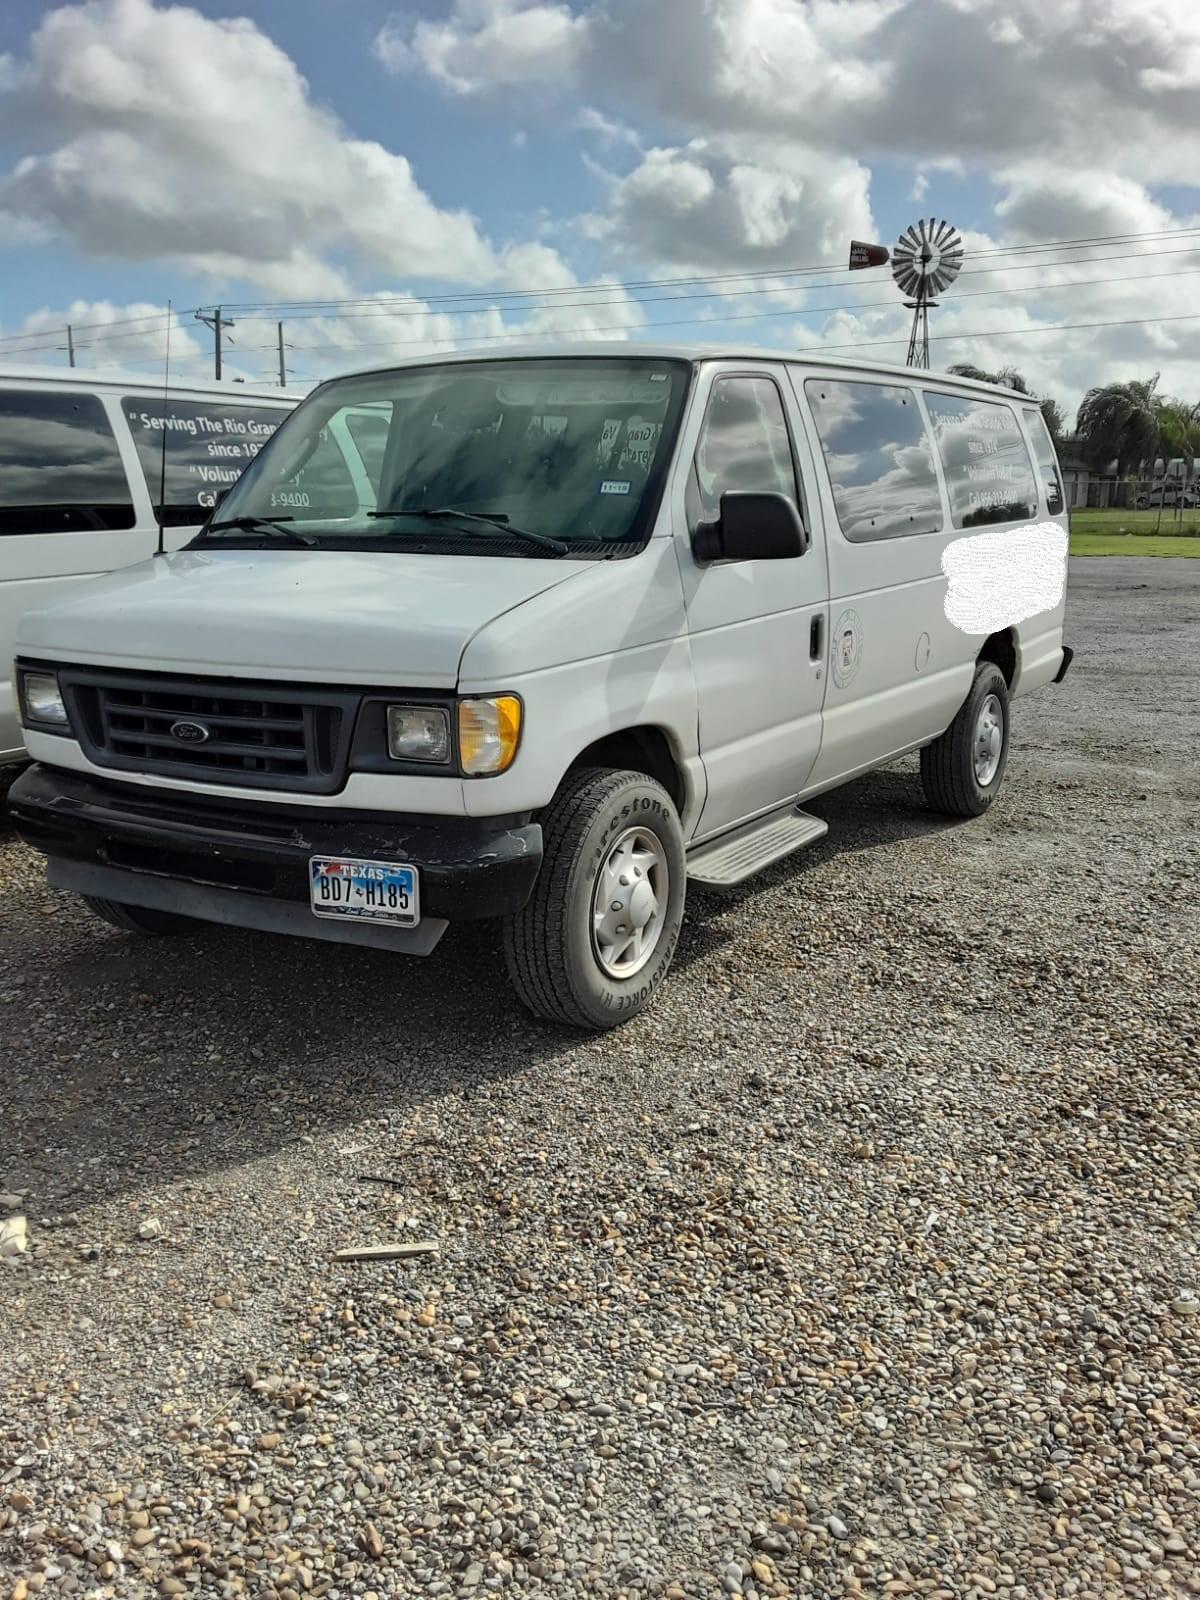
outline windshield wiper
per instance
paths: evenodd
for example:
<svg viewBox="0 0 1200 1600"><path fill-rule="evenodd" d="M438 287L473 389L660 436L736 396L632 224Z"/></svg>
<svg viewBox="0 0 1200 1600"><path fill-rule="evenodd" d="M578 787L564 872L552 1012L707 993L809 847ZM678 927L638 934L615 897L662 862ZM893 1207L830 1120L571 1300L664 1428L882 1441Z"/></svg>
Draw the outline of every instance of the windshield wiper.
<svg viewBox="0 0 1200 1600"><path fill-rule="evenodd" d="M294 521L293 517L268 518L253 516L242 516L209 524L200 537L206 540L210 535L226 530L233 530L249 533L260 533L279 538L287 542L308 547L316 546L315 540L293 529L281 525Z"/></svg>
<svg viewBox="0 0 1200 1600"><path fill-rule="evenodd" d="M379 510L368 512L368 517L393 519L403 517L432 520L455 519L483 524L513 537L552 551L559 556L569 553L569 547L565 542L543 534L512 525L505 514L478 513L450 507L431 508Z"/></svg>

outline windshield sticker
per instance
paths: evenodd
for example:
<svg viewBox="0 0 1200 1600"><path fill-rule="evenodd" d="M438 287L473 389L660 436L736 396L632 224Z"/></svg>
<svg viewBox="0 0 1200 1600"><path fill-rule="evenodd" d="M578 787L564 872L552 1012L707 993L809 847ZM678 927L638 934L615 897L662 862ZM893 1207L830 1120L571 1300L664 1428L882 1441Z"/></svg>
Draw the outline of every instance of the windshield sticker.
<svg viewBox="0 0 1200 1600"><path fill-rule="evenodd" d="M656 383L667 381L668 374L664 373L654 373L650 375L650 381Z"/></svg>
<svg viewBox="0 0 1200 1600"><path fill-rule="evenodd" d="M599 492L603 495L629 495L631 485L629 480L606 480L601 482Z"/></svg>
<svg viewBox="0 0 1200 1600"><path fill-rule="evenodd" d="M944 603L944 615L961 632L972 635L987 635L1059 607L1066 588L1068 535L1057 523L1046 522L1005 530L996 530L953 540L943 551L941 565L948 582Z"/></svg>

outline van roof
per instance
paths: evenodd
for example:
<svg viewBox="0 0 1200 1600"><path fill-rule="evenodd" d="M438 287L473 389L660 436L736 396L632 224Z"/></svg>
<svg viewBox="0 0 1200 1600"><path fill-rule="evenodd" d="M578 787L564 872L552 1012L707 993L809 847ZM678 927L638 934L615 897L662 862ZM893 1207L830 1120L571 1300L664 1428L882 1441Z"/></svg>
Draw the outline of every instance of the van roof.
<svg viewBox="0 0 1200 1600"><path fill-rule="evenodd" d="M506 348L496 346L413 356L353 369L335 376L355 376L423 365L505 359L526 359L560 357L638 357L654 359L682 359L692 362L710 360L753 360L796 363L819 370L833 369L847 373L895 375L910 382L917 376L1037 405L1036 399L1004 386L984 383L953 374L866 359L823 354L818 346L811 349L757 347L740 344L723 345L715 344L596 340L571 342L551 341L514 344Z"/></svg>
<svg viewBox="0 0 1200 1600"><path fill-rule="evenodd" d="M204 397L219 395L232 399L247 398L291 401L296 404L308 392L261 383L205 380L179 380L172 378L165 386L163 373L137 374L115 369L57 368L34 365L17 365L0 362L0 385L14 381L44 383L93 390L147 390L162 393L166 386L172 394L189 394Z"/></svg>

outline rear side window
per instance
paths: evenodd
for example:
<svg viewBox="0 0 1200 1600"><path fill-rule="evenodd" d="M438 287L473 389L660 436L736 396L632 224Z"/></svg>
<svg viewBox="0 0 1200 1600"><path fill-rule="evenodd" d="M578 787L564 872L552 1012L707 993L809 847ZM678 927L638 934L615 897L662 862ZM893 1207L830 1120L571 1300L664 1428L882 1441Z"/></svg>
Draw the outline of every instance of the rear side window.
<svg viewBox="0 0 1200 1600"><path fill-rule="evenodd" d="M695 471L702 517L713 518L718 514L721 494L729 490L785 493L800 508L791 444L779 389L770 377L730 377L715 380L696 452Z"/></svg>
<svg viewBox="0 0 1200 1600"><path fill-rule="evenodd" d="M1031 518L1037 514L1038 499L1032 464L1013 409L1003 403L973 400L926 391L925 398L943 466L954 527L964 528Z"/></svg>
<svg viewBox="0 0 1200 1600"><path fill-rule="evenodd" d="M905 387L811 378L805 382L805 392L813 411L841 529L848 541L865 542L940 531L943 522L942 507L930 438L913 391Z"/></svg>
<svg viewBox="0 0 1200 1600"><path fill-rule="evenodd" d="M69 391L60 393L0 389L0 535L132 528L135 520L131 492L113 432L101 401L96 395Z"/></svg>
<svg viewBox="0 0 1200 1600"><path fill-rule="evenodd" d="M170 526L198 526L209 515L218 494L232 485L286 415L286 411L226 403L220 396L207 403L150 396L124 396L122 407L135 444L156 516ZM164 441L165 445L165 495L160 509L160 486L164 481Z"/></svg>
<svg viewBox="0 0 1200 1600"><path fill-rule="evenodd" d="M1064 508L1064 499L1060 471L1053 442L1041 411L1036 408L1025 408L1024 413L1026 425L1033 443L1038 472L1046 495L1047 511L1052 515L1060 513Z"/></svg>

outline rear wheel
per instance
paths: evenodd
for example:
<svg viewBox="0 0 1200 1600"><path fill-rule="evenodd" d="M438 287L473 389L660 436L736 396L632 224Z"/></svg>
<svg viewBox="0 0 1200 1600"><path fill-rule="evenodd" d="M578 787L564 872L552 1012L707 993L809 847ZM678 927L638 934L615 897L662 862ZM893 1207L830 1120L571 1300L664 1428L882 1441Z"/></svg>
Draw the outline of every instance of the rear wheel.
<svg viewBox="0 0 1200 1600"><path fill-rule="evenodd" d="M1007 683L1000 668L990 661L979 662L970 693L949 728L935 741L921 750L921 778L927 800L933 809L952 815L975 817L981 815L990 807L1000 786L1006 766L1009 740L1009 703Z"/></svg>
<svg viewBox="0 0 1200 1600"><path fill-rule="evenodd" d="M531 901L504 922L504 947L509 976L522 1003L538 1017L590 1029L611 1029L646 1008L671 964L683 915L686 879L682 832L677 812L665 790L653 779L632 771L593 768L570 774L543 815L543 862Z"/></svg>
<svg viewBox="0 0 1200 1600"><path fill-rule="evenodd" d="M119 930L146 936L160 936L193 933L203 927L199 921L185 916L155 909L136 906L99 897L83 896L84 902L92 912Z"/></svg>

